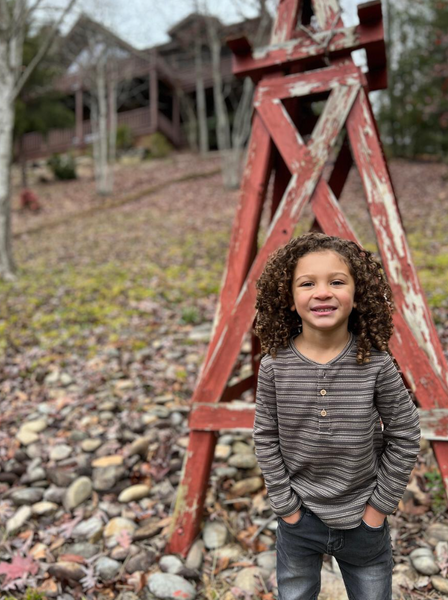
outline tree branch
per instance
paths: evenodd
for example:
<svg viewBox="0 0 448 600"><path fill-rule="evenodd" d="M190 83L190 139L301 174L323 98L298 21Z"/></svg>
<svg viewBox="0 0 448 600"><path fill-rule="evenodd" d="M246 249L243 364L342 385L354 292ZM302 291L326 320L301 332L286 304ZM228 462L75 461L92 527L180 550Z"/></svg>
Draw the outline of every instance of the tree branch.
<svg viewBox="0 0 448 600"><path fill-rule="evenodd" d="M76 2L78 0L70 0L69 3L61 14L58 20L51 29L46 39L43 43L39 50L27 67L24 72L18 80L13 91L12 99L15 100L33 71L44 57L54 40L59 30L59 26L63 21L65 17L70 11Z"/></svg>

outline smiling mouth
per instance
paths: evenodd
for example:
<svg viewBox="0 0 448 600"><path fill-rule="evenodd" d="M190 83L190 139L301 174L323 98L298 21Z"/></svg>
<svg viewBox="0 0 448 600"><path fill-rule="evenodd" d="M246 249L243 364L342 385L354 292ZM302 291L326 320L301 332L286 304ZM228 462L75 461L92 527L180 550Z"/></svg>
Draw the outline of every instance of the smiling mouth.
<svg viewBox="0 0 448 600"><path fill-rule="evenodd" d="M334 307L324 307L320 308L316 308L310 309L313 311L311 312L323 313L327 313L335 311L337 309Z"/></svg>

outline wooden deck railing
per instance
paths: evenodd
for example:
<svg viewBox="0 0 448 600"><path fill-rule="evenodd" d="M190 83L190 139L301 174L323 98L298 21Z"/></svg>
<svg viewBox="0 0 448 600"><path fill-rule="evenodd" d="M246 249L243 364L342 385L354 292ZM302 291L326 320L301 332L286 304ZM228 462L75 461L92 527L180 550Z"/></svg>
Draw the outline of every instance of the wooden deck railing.
<svg viewBox="0 0 448 600"><path fill-rule="evenodd" d="M72 149L83 148L92 142L92 129L90 120L85 120L82 126L82 139L78 139L76 129L72 128L51 130L46 137L39 133L28 133L23 136L23 150L25 159L30 160L47 157L55 153L67 152ZM127 125L136 136L154 133L157 129L162 133L177 147L180 142L179 137L173 124L166 116L159 112L157 119L157 128L151 124L149 106L124 112L118 114L118 125Z"/></svg>

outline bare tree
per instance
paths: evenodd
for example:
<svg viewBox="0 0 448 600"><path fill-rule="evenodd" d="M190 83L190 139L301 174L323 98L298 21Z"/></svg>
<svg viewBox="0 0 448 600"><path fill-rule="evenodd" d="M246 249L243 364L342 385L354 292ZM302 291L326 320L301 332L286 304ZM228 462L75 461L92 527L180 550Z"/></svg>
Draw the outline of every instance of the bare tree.
<svg viewBox="0 0 448 600"><path fill-rule="evenodd" d="M70 45L70 34L68 38L69 42L65 51L72 60L72 68L77 74L82 86L90 92L88 98L91 120L95 180L97 193L104 196L112 193L114 181L114 167L116 159L117 113L118 108L131 93L130 75L131 69L129 61L124 60L130 57L130 52L118 46L115 36L110 36L107 31L90 19L85 19L81 24L82 34L85 38L85 45L80 49L75 34Z"/></svg>
<svg viewBox="0 0 448 600"><path fill-rule="evenodd" d="M2 100L0 104L0 277L9 280L14 279L15 266L13 258L11 234L10 186L12 153L12 135L14 123L14 106L15 100L33 71L47 53L59 30L61 24L67 14L73 7L77 0L69 0L61 12L59 17L49 29L47 36L33 59L26 69L22 73L22 59L25 28L26 23L32 22L35 12L41 4L41 0L36 0L30 5L24 0L16 0L12 2L5 0L0 0L0 93Z"/></svg>
<svg viewBox="0 0 448 600"><path fill-rule="evenodd" d="M204 11L203 7L210 50L213 79L214 100L217 124L216 128L218 148L221 154L223 179L224 185L229 188L238 188L240 181L243 164L243 151L250 132L253 93L254 87L250 78L246 78L244 82L241 96L236 108L232 127L231 128L226 100L226 96L221 74L221 59L222 37L219 30L219 22ZM259 24L253 41L255 46L261 45L266 36L271 20L267 5L267 0L258 0Z"/></svg>

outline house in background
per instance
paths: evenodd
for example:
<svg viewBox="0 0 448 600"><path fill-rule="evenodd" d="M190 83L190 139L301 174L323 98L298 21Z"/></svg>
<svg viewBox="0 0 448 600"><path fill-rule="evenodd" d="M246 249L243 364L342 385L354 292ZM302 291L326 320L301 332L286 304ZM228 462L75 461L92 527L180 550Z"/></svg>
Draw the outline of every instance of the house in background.
<svg viewBox="0 0 448 600"><path fill-rule="evenodd" d="M66 36L60 39L56 52L66 73L52 84L63 94L63 102L75 113L75 127L67 129L51 130L47 136L34 132L24 134L22 141L22 150L25 160L43 158L55 153L86 148L92 141L91 105L90 98L92 82L86 79L82 61L93 39L103 39L114 52L114 67L118 83L117 126L127 126L135 138L160 131L177 148L184 146L188 143L184 130L192 110L196 104L197 69L195 65L195 49L199 35L202 61L201 75L205 92L206 114L209 121L211 148L215 145L213 131L214 114L213 81L211 61L205 26L205 19L212 19L221 41L221 74L226 93L226 102L231 113L239 99L243 83L232 76L232 54L226 43L226 39L244 35L253 40L259 27L259 17L230 25L223 25L217 18L193 13L169 30L170 42L143 50L138 50L103 26L83 14Z"/></svg>

